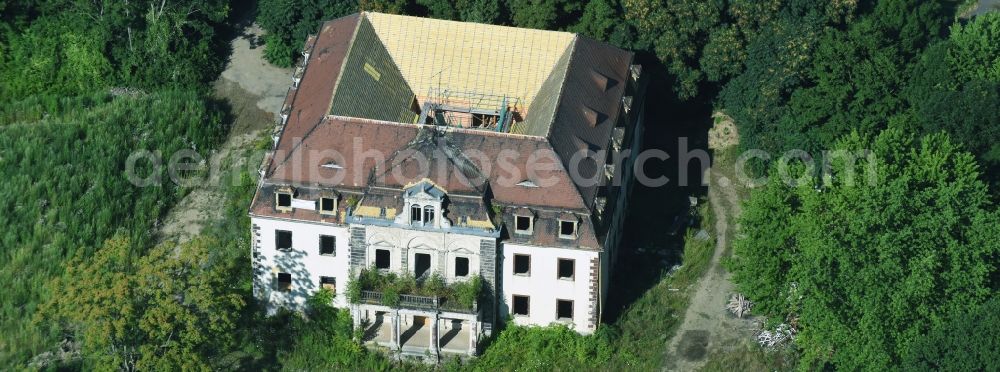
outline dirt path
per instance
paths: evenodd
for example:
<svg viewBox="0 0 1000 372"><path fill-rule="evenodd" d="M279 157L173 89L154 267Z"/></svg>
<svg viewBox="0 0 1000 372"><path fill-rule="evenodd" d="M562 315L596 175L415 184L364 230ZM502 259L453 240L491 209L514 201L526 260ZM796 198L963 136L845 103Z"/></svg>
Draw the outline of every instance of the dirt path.
<svg viewBox="0 0 1000 372"><path fill-rule="evenodd" d="M232 42L233 52L226 69L214 84L214 95L229 102L233 120L227 140L208 158L209 172L205 181L193 188L167 215L160 229L160 241L167 240L186 241L199 234L204 227L221 217L226 187L231 180L226 179L229 170L240 169L255 169L258 164L248 164L247 152L264 131L270 131L274 124L275 115L279 109L291 80L291 70L273 67L262 59L262 47L257 47L253 41L261 30L252 26Z"/></svg>
<svg viewBox="0 0 1000 372"><path fill-rule="evenodd" d="M754 325L749 319L738 319L728 312L725 307L735 288L730 280L731 274L725 270L721 263L725 256L730 252L729 245L739 227L734 224L741 212L740 200L730 176L717 169L710 172L709 201L715 221L716 247L706 272L697 285L681 324L672 338L668 341L665 371L690 371L700 369L707 361L706 356L716 349L741 345L752 332Z"/></svg>

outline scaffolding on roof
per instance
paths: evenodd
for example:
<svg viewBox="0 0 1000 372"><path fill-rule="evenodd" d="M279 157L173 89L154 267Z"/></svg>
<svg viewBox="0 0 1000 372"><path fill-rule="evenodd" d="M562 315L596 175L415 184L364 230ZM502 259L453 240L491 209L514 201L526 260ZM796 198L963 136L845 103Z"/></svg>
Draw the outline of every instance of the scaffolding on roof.
<svg viewBox="0 0 1000 372"><path fill-rule="evenodd" d="M457 127L487 129L499 132L505 132L510 129L515 119L515 115L523 110L521 98L473 92L458 91L436 88L431 88L427 92L421 112L420 123L427 123L427 118L432 118L435 124Z"/></svg>

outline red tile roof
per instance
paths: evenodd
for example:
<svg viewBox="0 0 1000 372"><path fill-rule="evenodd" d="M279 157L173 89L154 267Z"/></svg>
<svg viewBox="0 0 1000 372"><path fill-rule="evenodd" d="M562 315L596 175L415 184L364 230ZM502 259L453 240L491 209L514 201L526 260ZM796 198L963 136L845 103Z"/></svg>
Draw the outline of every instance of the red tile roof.
<svg viewBox="0 0 1000 372"><path fill-rule="evenodd" d="M283 153L279 147L274 158L287 158L268 175L268 180L275 183L318 185L359 189L369 186L372 174L382 176L376 180L377 184L400 187L427 177L450 192L476 192L476 182L466 183L463 178L475 181L472 173L460 171L462 166L452 158L442 161L449 149L457 150L466 159L488 180L495 199L505 204L585 210L586 206L548 142L541 138L471 130L449 129L334 116L329 116L314 128L307 138L297 140L291 153ZM438 132L442 142L435 141L427 150L415 150L413 145L421 130ZM427 160L428 167L422 170L412 156L419 151ZM531 177L541 187L535 188L516 185ZM337 164L336 168L322 166L331 162ZM529 173L533 163L536 170ZM440 144L449 148L441 149Z"/></svg>
<svg viewBox="0 0 1000 372"><path fill-rule="evenodd" d="M276 155L282 153L288 154L295 145L297 139L305 138L325 116L329 110L335 85L359 19L359 15L355 14L325 22L315 40L315 44L307 62L305 72L297 89L288 92L295 95L291 98L291 107L288 119L278 143ZM275 155L267 170L272 170L288 159Z"/></svg>

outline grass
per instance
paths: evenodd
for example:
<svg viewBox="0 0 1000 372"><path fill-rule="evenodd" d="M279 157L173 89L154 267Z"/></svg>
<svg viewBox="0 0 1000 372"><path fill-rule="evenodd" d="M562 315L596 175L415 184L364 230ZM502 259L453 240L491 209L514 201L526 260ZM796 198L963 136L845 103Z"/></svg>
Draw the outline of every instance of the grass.
<svg viewBox="0 0 1000 372"><path fill-rule="evenodd" d="M744 342L739 345L734 345L730 347L724 347L719 350L710 353L707 358L708 362L702 367L701 371L717 372L740 371L790 371L796 368L796 357L794 351L786 348L774 350L767 350L755 344Z"/></svg>

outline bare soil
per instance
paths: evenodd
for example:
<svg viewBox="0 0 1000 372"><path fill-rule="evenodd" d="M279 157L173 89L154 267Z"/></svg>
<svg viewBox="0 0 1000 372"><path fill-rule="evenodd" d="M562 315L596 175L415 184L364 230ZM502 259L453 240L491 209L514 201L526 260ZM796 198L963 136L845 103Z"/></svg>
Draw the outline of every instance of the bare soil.
<svg viewBox="0 0 1000 372"><path fill-rule="evenodd" d="M258 96L257 107L267 112L277 113L292 82L292 69L275 67L263 59L264 46L258 44L264 32L255 24L244 29L242 35L232 41L232 52L229 63L221 75L221 79L236 83L248 94Z"/></svg>

